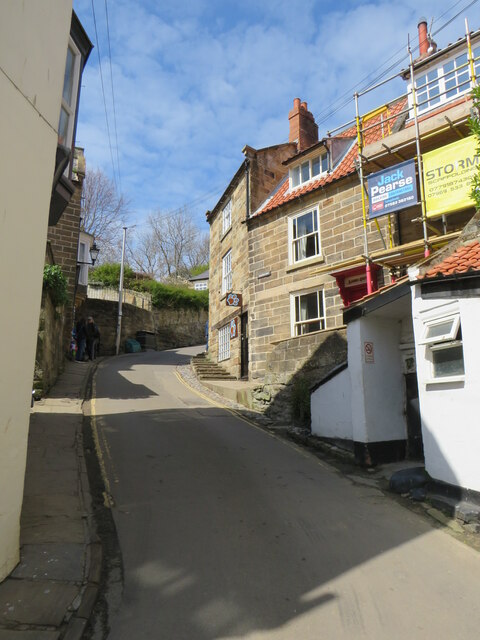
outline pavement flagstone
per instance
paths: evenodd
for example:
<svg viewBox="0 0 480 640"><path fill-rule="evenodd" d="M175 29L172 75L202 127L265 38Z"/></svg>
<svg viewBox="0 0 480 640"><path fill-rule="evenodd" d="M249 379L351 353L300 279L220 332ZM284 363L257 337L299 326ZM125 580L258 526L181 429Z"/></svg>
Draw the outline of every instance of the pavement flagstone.
<svg viewBox="0 0 480 640"><path fill-rule="evenodd" d="M31 413L20 539L20 562L10 576L0 584L0 640L80 640L85 629L97 594L102 557L101 547L94 530L87 474L83 455L82 434L83 415L82 406L88 379L94 364L67 361L63 372L47 397L35 403Z"/></svg>

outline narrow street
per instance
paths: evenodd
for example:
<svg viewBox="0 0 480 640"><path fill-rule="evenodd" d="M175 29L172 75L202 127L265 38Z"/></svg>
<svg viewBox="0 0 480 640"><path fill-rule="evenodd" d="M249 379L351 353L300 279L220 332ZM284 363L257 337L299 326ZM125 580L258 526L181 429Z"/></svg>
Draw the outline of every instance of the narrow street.
<svg viewBox="0 0 480 640"><path fill-rule="evenodd" d="M151 352L108 359L99 366L94 384L93 412L124 563L124 590L121 606L110 615L110 640L207 640L232 639L267 640L362 640L402 640L476 638L480 627L480 555L367 483L354 483L306 451L265 432L192 392L176 375L176 366L187 364L196 348L175 351Z"/></svg>

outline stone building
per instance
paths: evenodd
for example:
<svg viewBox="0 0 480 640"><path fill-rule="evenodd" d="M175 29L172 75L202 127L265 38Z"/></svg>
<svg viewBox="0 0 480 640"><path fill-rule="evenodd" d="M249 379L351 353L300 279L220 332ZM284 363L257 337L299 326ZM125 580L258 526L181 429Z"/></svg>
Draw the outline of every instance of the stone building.
<svg viewBox="0 0 480 640"><path fill-rule="evenodd" d="M77 299L78 279L81 266L78 264L79 246L79 239L81 230L82 196L83 183L85 176L85 161L83 150L76 147L74 169L70 181L73 187L73 193L64 211L55 225L48 226L47 243L48 248L47 257L48 261L60 266L67 280L67 291L69 302L64 309L63 352L67 352L73 321L74 306L82 301Z"/></svg>
<svg viewBox="0 0 480 640"><path fill-rule="evenodd" d="M256 206L252 203L245 223L230 241L243 256L243 246L248 245L248 266L240 258L243 304L249 309L249 378L255 385L256 407L264 406L273 415L287 417L296 385L303 381L304 388L317 383L347 359L346 339L342 314L345 309L404 275L408 266L455 238L472 213L471 208L450 211L447 219L427 220L421 196L389 214L378 214L363 194L379 172L392 170L390 176L382 178L388 182L401 173L397 163L409 161L414 165L411 183L415 182L416 133L410 74L408 69L402 75L408 84L406 95L359 117L358 123L318 140L316 126L306 104L296 99L290 115L290 142L297 149L283 161L284 173L268 197ZM426 22L421 18L419 26L420 55L414 66L418 92L419 128L422 150L429 152L466 133L468 113L471 105L465 75L471 74L466 59L466 39L439 51L425 37ZM233 339L222 345L221 358L215 347L216 335L212 334L210 356L238 377L238 350ZM452 82L443 89L443 94L424 90L430 70L445 65L444 78L453 59ZM210 319L214 329L225 326L235 312L228 316L224 310L219 324L220 302L217 287L212 286ZM211 260L217 260L217 273L222 274L222 262L229 248L219 242L212 227ZM478 35L473 33L474 66L478 66ZM238 280L232 287L235 293L240 285Z"/></svg>
<svg viewBox="0 0 480 640"><path fill-rule="evenodd" d="M250 288L249 284L250 278L248 251L248 229L246 222L251 211L265 199L286 171L283 162L295 152L296 146L293 142L257 150L247 145L243 150L245 160L241 165L213 210L206 213L210 225L209 312L209 350L210 358L221 363L228 372L238 378L248 377L249 350L248 345L248 317Z"/></svg>

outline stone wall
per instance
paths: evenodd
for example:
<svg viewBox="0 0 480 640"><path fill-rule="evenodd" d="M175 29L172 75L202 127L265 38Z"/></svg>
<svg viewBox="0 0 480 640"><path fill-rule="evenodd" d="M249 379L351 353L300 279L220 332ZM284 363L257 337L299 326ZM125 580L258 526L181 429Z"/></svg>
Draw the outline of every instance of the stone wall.
<svg viewBox="0 0 480 640"><path fill-rule="evenodd" d="M48 293L44 292L42 296L42 301L37 338L37 346L35 359L34 388L36 397L42 397L54 384L64 367L65 353L66 349L63 341L65 318L64 307L55 308Z"/></svg>
<svg viewBox="0 0 480 640"><path fill-rule="evenodd" d="M183 309L179 310L169 309L156 309L152 312L125 303L122 307L122 331L120 343L120 351L124 350L125 340L131 338L135 339L138 331L146 331L155 333L156 348L160 350L201 344L205 343L205 325L208 313L204 310L198 310ZM87 299L77 313L77 318L92 316L100 331L100 355L111 355L115 353L118 307L117 303L111 301Z"/></svg>
<svg viewBox="0 0 480 640"><path fill-rule="evenodd" d="M71 302L65 306L65 320L63 332L63 343L67 349L73 324L73 310L76 288L77 276L77 261L81 211L81 203L84 175L84 162L82 163L83 172L75 173L72 179L75 189L72 197L56 225L48 227L47 243L49 244L54 263L60 266L67 280L67 293Z"/></svg>
<svg viewBox="0 0 480 640"><path fill-rule="evenodd" d="M262 380L253 391L254 408L264 412L276 422L309 424L310 389L324 378L335 368L347 360L346 329L334 329L332 330L309 334L300 337L284 340L274 344L268 360L267 371Z"/></svg>

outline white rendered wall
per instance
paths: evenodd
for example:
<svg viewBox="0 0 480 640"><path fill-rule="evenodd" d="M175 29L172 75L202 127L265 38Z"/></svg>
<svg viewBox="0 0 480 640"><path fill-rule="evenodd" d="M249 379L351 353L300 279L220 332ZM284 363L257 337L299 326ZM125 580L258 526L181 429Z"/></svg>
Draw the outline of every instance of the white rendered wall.
<svg viewBox="0 0 480 640"><path fill-rule="evenodd" d="M417 343L423 338L423 327L422 314L447 302L452 304L456 299L444 300L423 300L420 296L420 287L416 285L413 292L413 314L416 345L417 372L426 470L435 479L466 488L480 491L480 345L479 332L480 300L476 298L464 298L458 300L462 333L465 370L465 382L456 382L427 384L431 380L430 363L426 357L426 346Z"/></svg>
<svg viewBox="0 0 480 640"><path fill-rule="evenodd" d="M399 349L401 323L400 319L381 318L371 314L350 323L347 328L348 354L348 370L350 374L351 386L353 439L357 442L381 442L406 439L406 427L404 411L404 384L401 357ZM365 362L365 342L373 344L373 362Z"/></svg>
<svg viewBox="0 0 480 640"><path fill-rule="evenodd" d="M2 360L0 377L0 581L10 572L19 560L19 523L23 494L30 405L50 199L57 141L57 132L72 7L71 0L0 0L0 201L0 299L2 306L0 325Z"/></svg>
<svg viewBox="0 0 480 640"><path fill-rule="evenodd" d="M311 432L319 437L352 440L352 420L350 378L348 367L319 387L311 396Z"/></svg>

